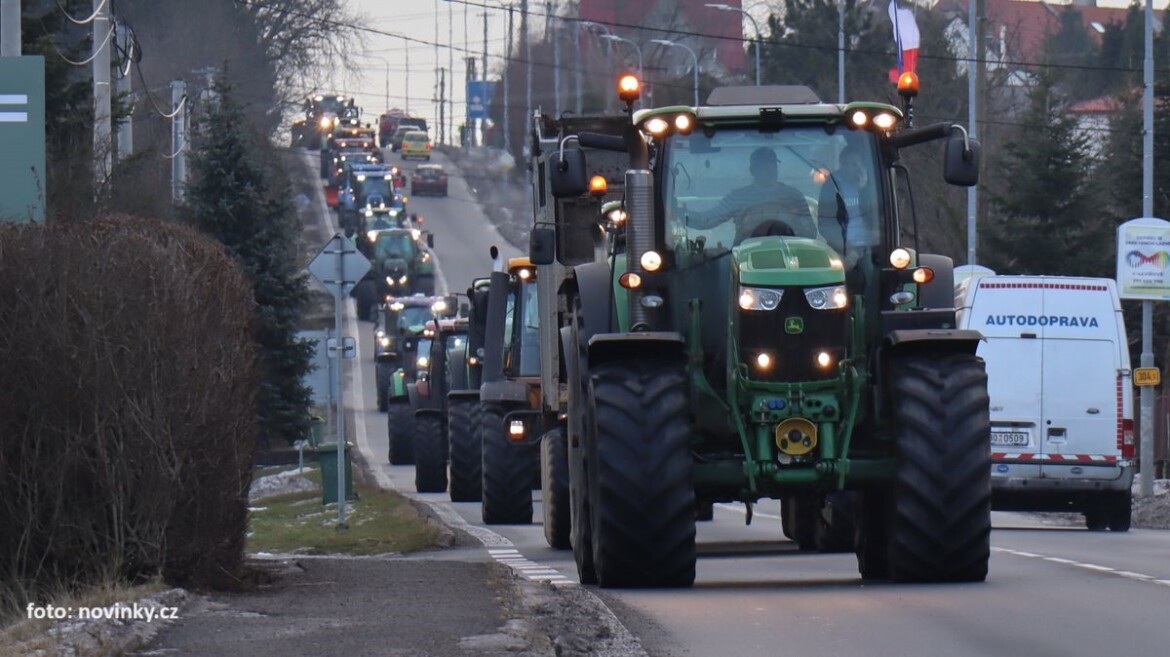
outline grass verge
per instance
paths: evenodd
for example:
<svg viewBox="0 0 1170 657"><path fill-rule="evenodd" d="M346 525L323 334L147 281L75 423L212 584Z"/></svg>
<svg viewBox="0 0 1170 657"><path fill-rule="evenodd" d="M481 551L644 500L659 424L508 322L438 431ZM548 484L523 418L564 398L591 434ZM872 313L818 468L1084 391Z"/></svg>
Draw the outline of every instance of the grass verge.
<svg viewBox="0 0 1170 657"><path fill-rule="evenodd" d="M252 504L246 548L248 553L267 552L301 554L342 554L363 555L413 552L436 547L439 532L402 497L393 492L365 486L358 482L354 489L359 497L346 503L346 523L349 529L341 530L336 529L338 516L336 504L322 505L320 490L297 492L259 500ZM320 472L315 469L306 471L306 476L320 483Z"/></svg>

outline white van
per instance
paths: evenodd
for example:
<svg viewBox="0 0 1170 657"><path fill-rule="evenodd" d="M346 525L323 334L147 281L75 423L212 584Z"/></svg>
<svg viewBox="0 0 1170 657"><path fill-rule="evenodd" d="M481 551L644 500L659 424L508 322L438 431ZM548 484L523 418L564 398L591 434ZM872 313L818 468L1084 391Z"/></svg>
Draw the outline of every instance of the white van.
<svg viewBox="0 0 1170 657"><path fill-rule="evenodd" d="M1130 528L1131 487L1134 475L1133 392L1126 333L1115 283L1112 279L1044 276L1002 276L979 273L955 285L958 327L978 330L985 336L976 353L986 361L990 399L993 508L1003 510L1082 511L1088 529L1126 531Z"/></svg>

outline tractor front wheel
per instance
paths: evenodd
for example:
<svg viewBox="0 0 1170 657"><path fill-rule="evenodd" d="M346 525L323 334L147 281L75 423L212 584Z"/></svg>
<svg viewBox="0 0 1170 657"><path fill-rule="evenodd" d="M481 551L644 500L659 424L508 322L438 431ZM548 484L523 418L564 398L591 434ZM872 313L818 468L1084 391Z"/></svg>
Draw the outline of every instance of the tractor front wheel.
<svg viewBox="0 0 1170 657"><path fill-rule="evenodd" d="M569 469L566 434L563 428L555 428L545 433L541 440L540 456L543 528L548 545L555 549L566 549L570 547Z"/></svg>
<svg viewBox="0 0 1170 657"><path fill-rule="evenodd" d="M480 428L482 439L482 519L485 524L530 524L533 517L532 490L532 462L529 445L511 443L504 422L507 409L501 403L482 403Z"/></svg>
<svg viewBox="0 0 1170 657"><path fill-rule="evenodd" d="M445 436L443 436L441 418L437 412L429 411L416 414L414 420L415 483L417 493L438 493L447 491L447 473Z"/></svg>
<svg viewBox="0 0 1170 657"><path fill-rule="evenodd" d="M890 577L897 581L946 582L984 581L990 556L991 504L989 435L990 429L987 377L983 363L976 355L965 353L912 354L894 361L891 372L892 406L896 430L897 468L888 530Z"/></svg>
<svg viewBox="0 0 1170 657"><path fill-rule="evenodd" d="M479 430L480 416L480 404L478 399L451 399L448 405L448 431L450 470L450 496L452 502L480 502L482 493L482 449Z"/></svg>
<svg viewBox="0 0 1170 657"><path fill-rule="evenodd" d="M414 463L414 415L409 403L405 398L388 400L388 438L389 444L388 455L389 463L393 465L410 465Z"/></svg>
<svg viewBox="0 0 1170 657"><path fill-rule="evenodd" d="M594 562L599 582L603 587L682 587L694 584L696 561L695 497L691 479L689 400L685 364L662 358L605 362L591 369L590 389L595 408L595 439L587 444Z"/></svg>

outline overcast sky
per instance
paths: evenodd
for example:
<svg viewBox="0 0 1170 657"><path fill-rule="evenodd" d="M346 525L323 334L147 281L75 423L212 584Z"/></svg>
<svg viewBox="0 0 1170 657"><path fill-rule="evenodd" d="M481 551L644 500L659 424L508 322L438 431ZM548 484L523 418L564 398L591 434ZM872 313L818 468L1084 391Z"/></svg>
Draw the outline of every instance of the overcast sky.
<svg viewBox="0 0 1170 657"><path fill-rule="evenodd" d="M334 79L322 81L322 90L354 95L370 122L389 107L408 108L412 114L428 118L433 139L439 138L437 107L433 101L438 95L436 70L440 67L453 69L454 76L448 71L448 95L454 102L454 120L450 122L455 134L465 117L465 57L468 49L474 52L479 68L484 46L484 15L487 14L488 30L489 73L498 74L505 43L506 21L505 0L353 0L346 0L349 10L368 18L364 52L357 57L361 69L350 72L338 72ZM780 5L779 0L769 2L745 0L744 4L763 26L770 5ZM534 13L532 31L536 32L542 23L546 4L533 0L529 4ZM1128 6L1131 0L1097 0L1100 6ZM390 34L400 34L425 42L405 41ZM1155 8L1163 8L1170 0L1154 0ZM514 14L515 28L519 29L519 11ZM750 35L752 28L747 24L744 32ZM1051 4L1066 4L1057 0Z"/></svg>

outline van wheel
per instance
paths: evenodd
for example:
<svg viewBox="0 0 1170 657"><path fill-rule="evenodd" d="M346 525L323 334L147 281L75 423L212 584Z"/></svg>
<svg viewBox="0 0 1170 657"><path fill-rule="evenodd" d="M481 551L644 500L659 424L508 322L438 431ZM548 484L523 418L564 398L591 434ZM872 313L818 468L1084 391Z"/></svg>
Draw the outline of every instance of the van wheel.
<svg viewBox="0 0 1170 657"><path fill-rule="evenodd" d="M1110 530L1116 532L1125 532L1129 530L1131 526L1132 508L1132 494L1130 490L1111 494L1107 500L1105 505L1108 510L1108 522Z"/></svg>

